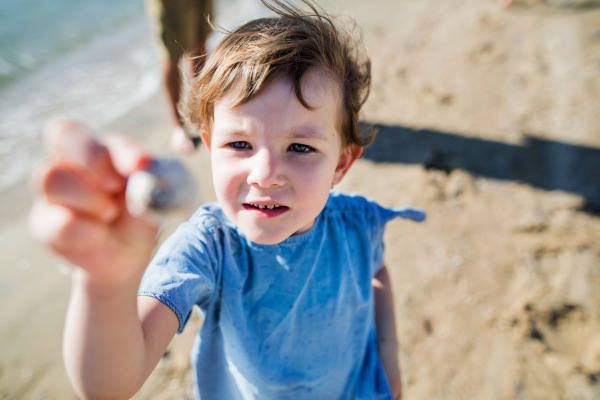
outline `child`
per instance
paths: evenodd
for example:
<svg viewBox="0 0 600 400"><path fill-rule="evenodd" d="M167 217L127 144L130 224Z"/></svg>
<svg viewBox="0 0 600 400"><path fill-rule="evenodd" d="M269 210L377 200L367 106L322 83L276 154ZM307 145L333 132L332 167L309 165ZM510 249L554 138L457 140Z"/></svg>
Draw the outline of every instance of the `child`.
<svg viewBox="0 0 600 400"><path fill-rule="evenodd" d="M158 362L174 334L182 331L195 304L206 317L191 354L197 399L398 399L401 395L393 303L388 275L383 263L383 233L386 222L397 216L418 220L425 218L419 210L384 208L357 195L344 195L330 189L341 180L371 138L359 137L357 115L369 91L370 69L351 36L332 19L315 11L308 15L274 0L277 17L251 21L227 36L207 61L205 67L188 92L184 112L189 122L201 128L203 141L210 151L217 202L203 206L162 245L147 269L158 227L127 212L123 205L124 178L147 165L149 158L137 145L121 137L110 137L101 145L78 124L64 121L47 129L51 160L36 173L41 194L34 204L30 220L33 234L76 265L64 339L64 355L67 371L77 393L86 398L129 398L140 388Z"/></svg>

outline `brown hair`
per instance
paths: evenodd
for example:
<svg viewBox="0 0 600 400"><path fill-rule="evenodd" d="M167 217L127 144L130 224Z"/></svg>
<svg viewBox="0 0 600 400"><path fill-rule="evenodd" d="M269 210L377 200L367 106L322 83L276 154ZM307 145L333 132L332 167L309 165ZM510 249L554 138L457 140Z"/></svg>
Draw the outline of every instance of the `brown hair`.
<svg viewBox="0 0 600 400"><path fill-rule="evenodd" d="M210 137L214 103L223 97L235 87L237 94L232 103L233 107L246 103L256 96L271 82L282 77L290 78L297 98L309 110L313 109L304 99L302 93L302 79L310 72L319 71L325 74L340 86L342 108L338 125L343 147L353 144L363 147L372 141L376 132L372 131L363 136L359 132L358 115L370 92L371 78L371 65L360 38L353 35L355 24L348 30L338 19L318 10L309 0L301 0L310 8L306 13L280 0L261 0L265 6L276 13L276 17L259 19L248 22L231 32L225 32L226 36L210 56L198 77L190 82L179 109L187 124L196 131L205 128Z"/></svg>

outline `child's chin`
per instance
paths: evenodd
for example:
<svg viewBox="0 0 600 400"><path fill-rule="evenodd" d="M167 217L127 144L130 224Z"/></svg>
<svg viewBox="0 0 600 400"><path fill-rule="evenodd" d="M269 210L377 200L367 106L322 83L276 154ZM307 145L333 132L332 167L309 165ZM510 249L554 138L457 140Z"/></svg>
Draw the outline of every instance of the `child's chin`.
<svg viewBox="0 0 600 400"><path fill-rule="evenodd" d="M290 236L290 235L284 233L264 232L257 231L253 230L246 231L242 229L243 232L248 239L253 242L257 244L266 245L272 245L280 243Z"/></svg>

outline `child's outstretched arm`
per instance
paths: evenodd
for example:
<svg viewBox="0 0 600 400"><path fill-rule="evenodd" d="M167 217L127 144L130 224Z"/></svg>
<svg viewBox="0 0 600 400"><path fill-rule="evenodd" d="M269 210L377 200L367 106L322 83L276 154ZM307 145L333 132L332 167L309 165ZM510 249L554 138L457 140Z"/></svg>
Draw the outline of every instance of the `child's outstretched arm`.
<svg viewBox="0 0 600 400"><path fill-rule="evenodd" d="M77 393L84 398L130 398L142 385L156 365L179 326L176 315L165 305L155 298L137 296L137 290L153 250L158 227L127 212L124 197L126 177L147 165L151 159L138 145L122 137L112 137L103 144L95 140L84 127L74 122L64 121L50 125L45 132L50 158L33 171L32 182L36 195L29 219L30 230L35 238L76 265L64 336L64 359L68 375Z"/></svg>
<svg viewBox="0 0 600 400"><path fill-rule="evenodd" d="M400 400L402 396L401 375L397 356L399 347L397 338L392 289L390 279L385 265L382 265L380 269L374 277L372 283L374 289L375 309L375 319L377 331L378 343L378 352L382 363L395 400Z"/></svg>

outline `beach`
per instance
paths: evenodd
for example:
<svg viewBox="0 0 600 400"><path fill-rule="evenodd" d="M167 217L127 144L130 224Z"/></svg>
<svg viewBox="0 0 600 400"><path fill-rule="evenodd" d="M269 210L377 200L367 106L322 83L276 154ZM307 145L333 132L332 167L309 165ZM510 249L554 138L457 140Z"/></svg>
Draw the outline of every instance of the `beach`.
<svg viewBox="0 0 600 400"><path fill-rule="evenodd" d="M507 10L494 1L462 0L435 1L355 0L331 0L321 5L335 13L346 12L357 20L373 63L373 88L362 119L379 128L378 137L336 189L368 196L387 206L413 206L423 208L429 216L423 224L397 220L387 224L385 261L393 283L405 399L541 399L600 399L600 107L600 2L575 0L517 1ZM61 351L62 331L70 287L71 266L34 243L28 234L26 218L31 199L24 180L3 191L0 200L0 399L76 399L62 366ZM142 58L139 65L149 76L136 87L142 93L127 111L91 124L100 135L116 130L136 138L157 156L165 156L169 121L168 111L151 58ZM135 399L192 399L189 351L202 319L196 312L183 333L176 336L157 367ZM208 150L204 148L183 159L200 185L199 203L214 201ZM159 235L160 243L180 221L169 221Z"/></svg>

